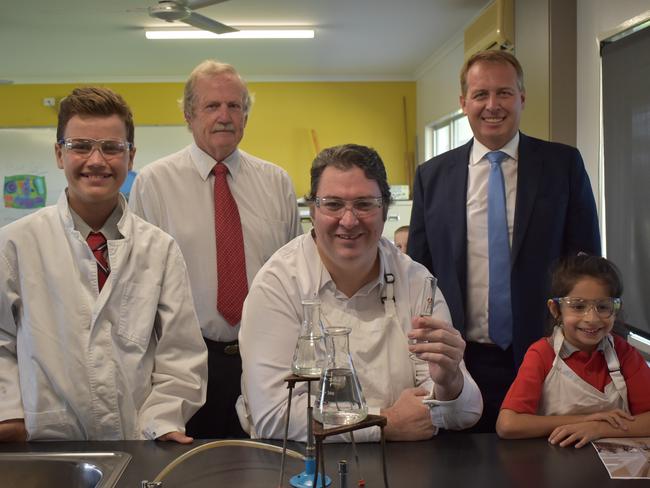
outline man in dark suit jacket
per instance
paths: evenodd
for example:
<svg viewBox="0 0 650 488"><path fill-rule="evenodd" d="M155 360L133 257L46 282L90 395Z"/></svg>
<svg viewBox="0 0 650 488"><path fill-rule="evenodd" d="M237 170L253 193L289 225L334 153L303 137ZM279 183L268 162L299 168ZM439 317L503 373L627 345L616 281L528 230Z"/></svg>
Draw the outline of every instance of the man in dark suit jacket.
<svg viewBox="0 0 650 488"><path fill-rule="evenodd" d="M481 389L485 403L483 417L474 430L493 432L500 405L530 344L545 335L546 311L551 267L559 257L583 251L592 254L600 254L600 238L595 201L582 159L576 148L529 137L519 132L519 120L525 101L522 69L515 57L505 52L487 51L476 54L467 60L461 72L461 105L475 136L468 144L436 157L420 166L416 173L408 252L413 259L425 265L434 274L450 308L453 324L467 340L465 359L468 369ZM503 273L510 273L510 297L512 313L512 342L503 349L493 343L488 331L489 261L487 231L488 176L490 165L485 156L489 151L504 151L508 156L501 164L505 186L507 222L510 240L510 269L503 269Z"/></svg>

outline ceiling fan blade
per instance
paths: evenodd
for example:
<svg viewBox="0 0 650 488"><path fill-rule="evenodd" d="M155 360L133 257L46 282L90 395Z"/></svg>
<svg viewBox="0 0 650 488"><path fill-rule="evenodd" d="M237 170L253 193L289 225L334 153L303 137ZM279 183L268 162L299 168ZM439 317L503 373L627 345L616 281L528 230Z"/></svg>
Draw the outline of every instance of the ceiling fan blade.
<svg viewBox="0 0 650 488"><path fill-rule="evenodd" d="M197 28L218 34L222 34L232 32L237 32L238 30L202 15L192 12L188 17L181 19L181 21Z"/></svg>
<svg viewBox="0 0 650 488"><path fill-rule="evenodd" d="M220 3L222 3L229 0L187 0L183 3L192 10L193 10Z"/></svg>

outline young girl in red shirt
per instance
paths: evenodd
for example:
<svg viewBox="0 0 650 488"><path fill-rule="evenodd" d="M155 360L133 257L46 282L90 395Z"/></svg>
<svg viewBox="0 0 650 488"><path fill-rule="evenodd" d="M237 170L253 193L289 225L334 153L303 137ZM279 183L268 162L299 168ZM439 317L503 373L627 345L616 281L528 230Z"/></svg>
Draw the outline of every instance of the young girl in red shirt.
<svg viewBox="0 0 650 488"><path fill-rule="evenodd" d="M501 407L496 426L497 434L503 438L526 438L547 436L550 443L564 447L572 445L579 447L602 437L630 437L650 435L650 369L638 351L619 336L610 334L620 310L623 287L617 268L605 258L582 254L565 260L554 270L551 287L554 298L548 300L548 308L554 320L553 334L531 345Z"/></svg>

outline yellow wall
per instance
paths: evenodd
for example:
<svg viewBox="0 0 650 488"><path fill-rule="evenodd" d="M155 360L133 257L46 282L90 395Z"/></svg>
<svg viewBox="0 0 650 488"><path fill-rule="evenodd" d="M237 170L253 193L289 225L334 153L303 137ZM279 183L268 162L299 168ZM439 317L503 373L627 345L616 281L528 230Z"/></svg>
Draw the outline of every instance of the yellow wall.
<svg viewBox="0 0 650 488"><path fill-rule="evenodd" d="M297 194L301 196L307 192L309 184L309 168L315 153L312 130L315 135L320 148L350 142L373 146L380 154L386 165L390 184L409 184L411 177L406 161L412 160L415 144L415 82L259 82L248 84L255 101L241 148L255 155L271 161L285 168L293 179ZM0 128L56 126L56 112L54 108L44 107L42 102L44 97L54 97L57 101L70 92L75 84L0 85ZM105 83L125 97L134 113L136 125L178 125L184 123L177 101L182 95L182 83ZM403 111L406 102L406 119Z"/></svg>

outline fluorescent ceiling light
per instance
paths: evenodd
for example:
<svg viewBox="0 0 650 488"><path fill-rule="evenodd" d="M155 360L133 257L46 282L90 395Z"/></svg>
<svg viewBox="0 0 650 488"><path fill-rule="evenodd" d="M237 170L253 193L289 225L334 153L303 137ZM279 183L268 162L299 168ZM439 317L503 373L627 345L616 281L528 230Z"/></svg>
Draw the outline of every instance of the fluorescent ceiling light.
<svg viewBox="0 0 650 488"><path fill-rule="evenodd" d="M168 39L300 39L315 38L314 30L296 29L244 29L234 32L223 34L216 34L208 31L200 30L149 30L145 32L146 38L151 40Z"/></svg>

